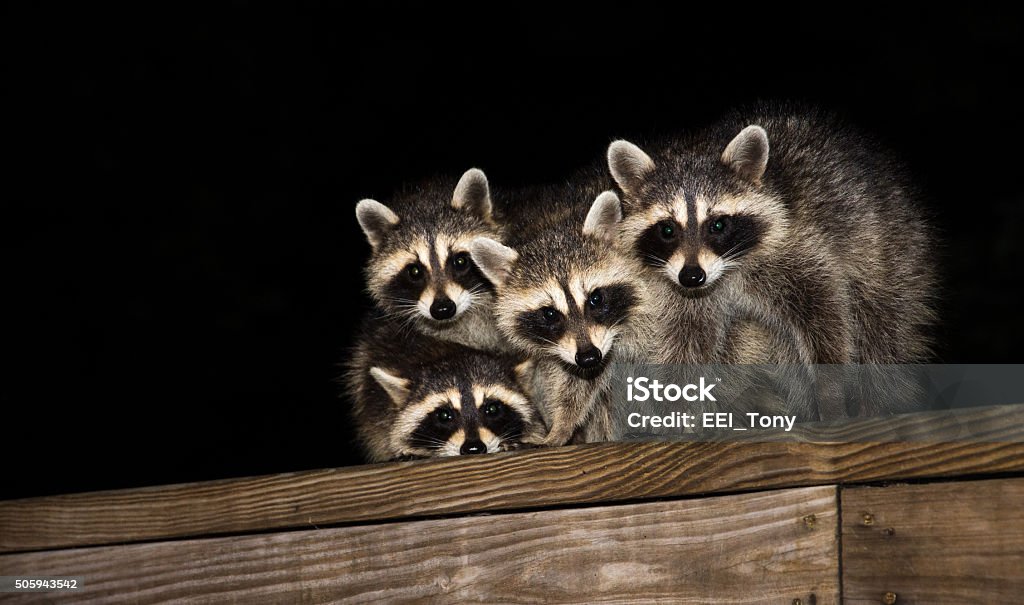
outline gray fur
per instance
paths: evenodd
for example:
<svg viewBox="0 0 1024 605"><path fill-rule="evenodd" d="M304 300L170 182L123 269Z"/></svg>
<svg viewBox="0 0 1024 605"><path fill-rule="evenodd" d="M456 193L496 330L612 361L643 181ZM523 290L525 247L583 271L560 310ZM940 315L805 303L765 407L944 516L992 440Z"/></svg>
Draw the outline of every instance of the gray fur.
<svg viewBox="0 0 1024 605"><path fill-rule="evenodd" d="M656 168L622 186L626 214L620 234L621 246L648 264L648 273L677 292L664 311L675 331L665 339L671 343L662 353L665 361L710 360L729 358L723 344L732 321L751 321L778 346L776 356L806 364L895 364L927 361L931 350L930 329L935 319L934 301L935 279L933 231L901 166L870 140L830 116L811 111L760 107L732 116L702 132L680 137L649 149ZM694 200L689 209L706 206L708 219L749 215L763 228L755 246L732 258L716 280L698 291L684 288L658 265L666 260L642 254L647 217L682 206L681 199ZM820 416L879 414L869 397L844 408L841 392L819 383ZM709 220L686 232L707 241ZM692 241L681 241L678 251L704 249ZM610 163L613 175L620 168Z"/></svg>
<svg viewBox="0 0 1024 605"><path fill-rule="evenodd" d="M630 142L623 140L617 140L610 144L607 154L608 165L613 178L623 191L632 191L639 187L647 175L655 169L655 165L652 159L637 146Z"/></svg>
<svg viewBox="0 0 1024 605"><path fill-rule="evenodd" d="M751 125L743 129L726 147L721 156L721 161L742 179L751 183L759 183L765 171L769 158L769 143L766 132L761 126Z"/></svg>
<svg viewBox="0 0 1024 605"><path fill-rule="evenodd" d="M473 255L479 265L504 272L504 278L495 280L497 291L495 310L500 330L515 347L535 360L532 394L550 429L543 445L563 445L572 439L605 440L611 437L612 425L599 420L608 417L608 375L604 367L583 369L574 362L571 354L554 342L524 330L523 317L537 316L548 303L535 297L536 292L557 283L556 293L569 306L561 338L577 351L607 343L604 360L629 360L641 355L649 333L645 329L650 320L644 313L644 290L636 279L641 269L637 262L608 245L608 230L619 219L617 196L606 191L610 184L597 170L580 172L564 186L531 188L518 192L509 210L509 253L490 246L474 246ZM595 323L571 294L574 275L601 282L583 295L588 296L600 288L610 296L611 286L622 286L634 300L626 316L614 324L614 339L604 324ZM591 334L603 334L602 343L591 342Z"/></svg>
<svg viewBox="0 0 1024 605"><path fill-rule="evenodd" d="M356 211L357 220L372 247L376 248L382 243L386 236L399 222L399 217L386 206L372 199L364 199L357 204Z"/></svg>
<svg viewBox="0 0 1024 605"><path fill-rule="evenodd" d="M404 329L395 322L379 316L372 316L365 321L347 360L341 380L352 403L351 414L360 446L368 462L380 462L405 457L418 457L442 454L408 446L407 429L398 426L399 438L395 439L396 424L402 416L403 411L435 394L454 389L463 392L472 392L474 386L498 385L527 399L532 365L518 356L486 352L443 341ZM502 439L501 450L515 449L525 441L539 441L545 432L539 415L532 404L528 404L527 414L523 416L524 430L520 436Z"/></svg>
<svg viewBox="0 0 1024 605"><path fill-rule="evenodd" d="M478 267L493 284L500 287L507 280L510 269L518 257L517 253L512 249L490 238L480 237L474 239L470 245L470 252Z"/></svg>
<svg viewBox="0 0 1024 605"><path fill-rule="evenodd" d="M408 400L410 393L409 384L409 380L396 375L381 367L370 367L369 372L370 376L375 379L378 384L387 394L393 404L399 406L404 405Z"/></svg>
<svg viewBox="0 0 1024 605"><path fill-rule="evenodd" d="M615 242L618 225L622 218L621 204L615 192L607 191L600 194L591 207L584 222L583 235L610 243Z"/></svg>
<svg viewBox="0 0 1024 605"><path fill-rule="evenodd" d="M488 181L484 172L477 168L473 168L466 171L460 179L455 189L452 199L452 207L458 210L466 210L473 213L487 223L493 223L493 208Z"/></svg>
<svg viewBox="0 0 1024 605"><path fill-rule="evenodd" d="M469 242L476 237L486 237L500 241L505 234L492 202L487 177L478 169L470 169L456 182L446 178L436 178L400 191L385 205L373 200L363 200L357 207L357 217L372 247L372 253L365 269L368 291L379 308L391 316L400 319L416 330L446 341L497 351L508 349L495 326L492 313L493 287L472 265L459 275L450 263L459 253L468 256ZM456 311L453 317L436 316L427 311L432 301L451 301ZM421 282L402 284L403 274L413 264L419 264L423 276Z"/></svg>

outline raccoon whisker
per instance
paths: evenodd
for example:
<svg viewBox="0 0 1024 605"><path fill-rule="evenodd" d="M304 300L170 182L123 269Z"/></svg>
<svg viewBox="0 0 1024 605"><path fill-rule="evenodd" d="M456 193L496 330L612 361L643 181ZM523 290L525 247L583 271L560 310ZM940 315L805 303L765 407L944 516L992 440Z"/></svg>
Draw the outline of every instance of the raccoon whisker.
<svg viewBox="0 0 1024 605"><path fill-rule="evenodd" d="M403 323L415 319L419 312L417 307L408 307L406 308L399 308L385 314L385 318L397 321Z"/></svg>
<svg viewBox="0 0 1024 605"><path fill-rule="evenodd" d="M448 442L441 440L428 438L428 437L414 437L414 441L418 444L424 445L428 447L442 447Z"/></svg>
<svg viewBox="0 0 1024 605"><path fill-rule="evenodd" d="M735 245L724 253L718 257L724 260L728 260L737 257L742 254L739 247L743 245L742 242Z"/></svg>
<svg viewBox="0 0 1024 605"><path fill-rule="evenodd" d="M404 311L402 312L385 314L383 318L387 320L393 321L397 324L400 333L405 325L410 322L412 318L409 313Z"/></svg>
<svg viewBox="0 0 1024 605"><path fill-rule="evenodd" d="M516 436L522 436L523 431L525 431L525 427L516 428L512 427L501 434L500 438L504 440Z"/></svg>
<svg viewBox="0 0 1024 605"><path fill-rule="evenodd" d="M726 273L736 268L739 264L726 262L721 265L720 270L722 274Z"/></svg>
<svg viewBox="0 0 1024 605"><path fill-rule="evenodd" d="M398 307L393 311L388 311L383 314L384 318L392 319L401 318L413 315L417 312L417 307L411 306L407 306L403 307Z"/></svg>
<svg viewBox="0 0 1024 605"><path fill-rule="evenodd" d="M410 316L401 323L398 329L399 336L404 338L410 336L416 329L417 316Z"/></svg>
<svg viewBox="0 0 1024 605"><path fill-rule="evenodd" d="M721 257L726 261L733 261L738 260L742 258L748 254L751 250L745 250L733 254L727 257Z"/></svg>
<svg viewBox="0 0 1024 605"><path fill-rule="evenodd" d="M546 343L547 343L556 348L559 346L556 342L537 336L538 339Z"/></svg>
<svg viewBox="0 0 1024 605"><path fill-rule="evenodd" d="M419 307L416 305L395 305L395 309L403 313L406 313L413 310L415 310Z"/></svg>
<svg viewBox="0 0 1024 605"><path fill-rule="evenodd" d="M397 298L381 297L381 300L386 301L396 306L414 306L418 304L419 301L405 298Z"/></svg>
<svg viewBox="0 0 1024 605"><path fill-rule="evenodd" d="M418 308L415 306L408 305L406 306L397 306L395 311L387 311L383 313L383 317L388 318L392 318L401 317L407 315L412 311L414 311Z"/></svg>
<svg viewBox="0 0 1024 605"><path fill-rule="evenodd" d="M468 291L472 300L475 302L481 297L489 293L489 291L482 285L477 285L472 288Z"/></svg>
<svg viewBox="0 0 1024 605"><path fill-rule="evenodd" d="M500 444L501 443L512 439L521 437L521 432L516 430L510 430L496 436Z"/></svg>
<svg viewBox="0 0 1024 605"><path fill-rule="evenodd" d="M392 314L393 319L398 320L397 332L400 337L406 337L414 331L417 319L418 319L418 309L409 309Z"/></svg>
<svg viewBox="0 0 1024 605"><path fill-rule="evenodd" d="M448 443L447 440L442 440L416 432L410 435L410 440L414 440L418 443L428 446L428 449L438 449L444 446Z"/></svg>
<svg viewBox="0 0 1024 605"><path fill-rule="evenodd" d="M668 261L648 253L644 253L644 258L648 260L655 266L659 268L665 267L668 263Z"/></svg>
<svg viewBox="0 0 1024 605"><path fill-rule="evenodd" d="M719 257L725 260L731 260L740 258L750 252L751 248L744 248L750 243L754 241L754 238L747 238L740 241Z"/></svg>

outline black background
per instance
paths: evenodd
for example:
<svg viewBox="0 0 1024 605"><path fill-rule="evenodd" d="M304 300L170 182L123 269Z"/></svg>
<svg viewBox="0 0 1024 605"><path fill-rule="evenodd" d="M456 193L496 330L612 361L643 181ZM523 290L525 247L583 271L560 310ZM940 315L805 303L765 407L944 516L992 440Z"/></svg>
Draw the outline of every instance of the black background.
<svg viewBox="0 0 1024 605"><path fill-rule="evenodd" d="M1024 30L1019 16L964 8L941 14L863 9L744 9L729 4L726 15L675 14L631 4L603 13L579 10L553 15L544 4L442 14L424 5L355 13L334 5L299 9L231 3L190 10L7 7L3 24L6 154L3 201L5 370L0 390L4 498L346 465L355 462L342 399L333 380L356 321L368 305L360 272L369 250L354 219L354 202L368 195L385 201L400 183L481 166L496 186L555 180L601 154L613 137L644 138L706 123L733 106L760 98L801 100L824 105L878 135L904 157L926 191L943 234L941 362L1021 362L1022 225L1021 163L1024 144L1020 94ZM896 224L886 236L900 238L904 226Z"/></svg>

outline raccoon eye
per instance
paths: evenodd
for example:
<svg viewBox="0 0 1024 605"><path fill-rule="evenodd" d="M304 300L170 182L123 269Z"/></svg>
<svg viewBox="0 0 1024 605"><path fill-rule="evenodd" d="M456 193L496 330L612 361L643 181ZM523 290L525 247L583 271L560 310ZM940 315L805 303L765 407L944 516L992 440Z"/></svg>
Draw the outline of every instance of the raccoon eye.
<svg viewBox="0 0 1024 605"><path fill-rule="evenodd" d="M503 404L499 401L493 399L485 400L484 405L482 409L483 413L488 416L497 416L501 412L501 408Z"/></svg>
<svg viewBox="0 0 1024 605"><path fill-rule="evenodd" d="M469 268L470 262L468 253L463 252L457 254L453 257L451 262L455 269L459 271L463 271Z"/></svg>
<svg viewBox="0 0 1024 605"><path fill-rule="evenodd" d="M421 266L417 263L413 263L406 267L406 274L412 281L416 281L420 280L423 276L423 270Z"/></svg>
<svg viewBox="0 0 1024 605"><path fill-rule="evenodd" d="M662 221L659 225L659 233L664 240L669 240L674 239L675 235L675 225L670 221Z"/></svg>
<svg viewBox="0 0 1024 605"><path fill-rule="evenodd" d="M717 218L711 223L710 228L710 233L721 233L725 228L725 223L724 218Z"/></svg>
<svg viewBox="0 0 1024 605"><path fill-rule="evenodd" d="M603 293L599 288L591 293L587 301L590 307L596 309L603 305L604 299Z"/></svg>
<svg viewBox="0 0 1024 605"><path fill-rule="evenodd" d="M435 412L436 417L439 421L443 423L447 423L453 420L454 416L451 410L446 408L442 408Z"/></svg>
<svg viewBox="0 0 1024 605"><path fill-rule="evenodd" d="M545 320L552 322L556 321L559 315L558 311L552 307L548 306L541 309L541 312Z"/></svg>

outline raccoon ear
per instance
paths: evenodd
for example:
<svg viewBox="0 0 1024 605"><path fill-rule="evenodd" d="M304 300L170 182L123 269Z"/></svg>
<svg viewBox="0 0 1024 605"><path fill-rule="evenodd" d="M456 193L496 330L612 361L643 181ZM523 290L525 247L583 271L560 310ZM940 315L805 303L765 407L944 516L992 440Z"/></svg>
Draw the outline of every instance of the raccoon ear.
<svg viewBox="0 0 1024 605"><path fill-rule="evenodd" d="M721 156L721 161L742 179L754 184L758 184L766 169L769 156L769 144L766 131L762 127L755 125L745 127L728 145Z"/></svg>
<svg viewBox="0 0 1024 605"><path fill-rule="evenodd" d="M356 205L356 217L369 242L373 248L377 248L382 242L386 234L398 224L399 218L390 208L372 199L363 199Z"/></svg>
<svg viewBox="0 0 1024 605"><path fill-rule="evenodd" d="M531 394L533 385L533 376L535 365L533 359L527 359L514 367L514 373L516 381L518 385L528 397Z"/></svg>
<svg viewBox="0 0 1024 605"><path fill-rule="evenodd" d="M462 175L454 191L451 206L456 209L466 209L487 222L492 222L492 205L487 177L481 169L471 168Z"/></svg>
<svg viewBox="0 0 1024 605"><path fill-rule="evenodd" d="M607 243L614 242L617 224L622 220L622 213L620 201L617 195L611 191L605 191L598 196L590 208L583 227L583 235Z"/></svg>
<svg viewBox="0 0 1024 605"><path fill-rule="evenodd" d="M618 140L611 143L607 151L607 158L609 169L613 178L623 191L631 194L636 192L643 181L655 168L655 164L651 158L637 146L625 140Z"/></svg>
<svg viewBox="0 0 1024 605"><path fill-rule="evenodd" d="M407 400L410 394L409 381L398 376L390 373L379 367L371 367L369 373L386 392L393 402L397 405L403 405Z"/></svg>
<svg viewBox="0 0 1024 605"><path fill-rule="evenodd" d="M470 255L483 274L496 286L502 286L507 279L513 265L518 259L518 253L513 249L503 245L492 239L484 237L478 237L473 239L469 246Z"/></svg>

